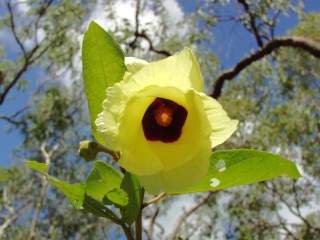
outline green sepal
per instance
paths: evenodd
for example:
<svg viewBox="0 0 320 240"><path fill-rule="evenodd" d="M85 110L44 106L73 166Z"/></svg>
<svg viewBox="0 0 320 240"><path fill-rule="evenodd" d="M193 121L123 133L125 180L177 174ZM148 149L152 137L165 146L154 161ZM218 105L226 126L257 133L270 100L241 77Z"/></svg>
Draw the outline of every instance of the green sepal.
<svg viewBox="0 0 320 240"><path fill-rule="evenodd" d="M129 198L129 202L128 203L125 207L120 209L121 214L124 221L130 224L136 219L140 211L142 204L143 199L142 198L142 189L138 180L137 177L132 174L128 172L127 171L121 183L121 188L127 192Z"/></svg>

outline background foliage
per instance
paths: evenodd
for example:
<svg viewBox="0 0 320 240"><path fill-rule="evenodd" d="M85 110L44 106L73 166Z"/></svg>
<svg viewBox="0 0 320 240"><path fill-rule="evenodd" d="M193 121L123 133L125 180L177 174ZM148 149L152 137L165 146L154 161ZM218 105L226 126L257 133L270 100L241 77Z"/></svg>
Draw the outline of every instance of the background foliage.
<svg viewBox="0 0 320 240"><path fill-rule="evenodd" d="M277 0L241 1L200 1L173 24L165 1L128 1L133 18L119 17L116 7L127 1L90 1L70 0L66 1L6 0L0 2L0 95L1 127L9 132L1 137L1 156L6 146L6 137L15 134L19 141L5 169L0 168L0 239L117 239L123 237L118 228L105 220L75 210L62 195L49 186L45 180L24 167L23 162L28 159L51 164L50 174L70 182L83 181L91 165L76 155L79 141L90 138L89 120L82 86L79 44L90 19L95 19L98 7L102 9L102 19L106 20L108 28L122 45L126 56L134 56L152 60L167 56L186 46L191 46L196 50L207 85L207 89L210 94L217 78L225 69L223 61L213 46L216 39L213 31L227 22L244 29L253 43L244 55L261 48L275 37L284 36L306 37L317 42L320 38L319 26L320 16L317 12L305 12L302 1ZM145 226L145 238L152 239L174 238L180 236L185 239L320 239L319 181L320 163L319 156L320 130L320 75L319 60L302 49L280 48L269 55L247 67L238 75L225 83L219 99L230 115L240 121L240 128L233 138L219 148L242 147L273 151L295 161L301 168L304 178L297 181L281 178L269 182L234 188L207 194L196 194L190 197L170 197L158 204L150 207L144 212ZM166 220L179 201L187 202L186 209L177 212L178 217L172 227L167 227ZM297 25L291 28L283 26L285 17L298 20ZM222 50L229 48L226 41L218 44ZM112 161L100 155L101 160ZM158 17L150 20L150 14ZM237 48L243 47L239 41Z"/></svg>

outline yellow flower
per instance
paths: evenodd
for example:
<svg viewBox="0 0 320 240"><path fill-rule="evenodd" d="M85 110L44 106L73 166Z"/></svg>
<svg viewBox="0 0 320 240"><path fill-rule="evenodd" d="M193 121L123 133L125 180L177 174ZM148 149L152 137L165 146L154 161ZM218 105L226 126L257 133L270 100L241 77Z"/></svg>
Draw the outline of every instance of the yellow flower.
<svg viewBox="0 0 320 240"><path fill-rule="evenodd" d="M132 58L126 58L127 71L122 81L108 88L103 106L103 110L98 116L96 123L99 132L105 135L107 147L121 153L119 164L128 171L137 175L147 191L154 193L161 191L171 193L193 185L207 174L211 149L227 140L236 129L238 120L231 120L218 102L204 93L204 84L198 63L192 51L187 48L177 54L159 61L149 63L145 61Z"/></svg>

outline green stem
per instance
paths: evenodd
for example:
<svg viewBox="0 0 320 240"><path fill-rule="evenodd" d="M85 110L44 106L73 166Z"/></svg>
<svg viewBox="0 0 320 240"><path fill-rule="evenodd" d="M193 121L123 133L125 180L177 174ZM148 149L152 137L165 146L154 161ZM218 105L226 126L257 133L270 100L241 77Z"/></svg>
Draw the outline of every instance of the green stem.
<svg viewBox="0 0 320 240"><path fill-rule="evenodd" d="M126 236L127 240L134 240L133 236L132 235L131 229L127 226L125 224L121 224L121 226Z"/></svg>
<svg viewBox="0 0 320 240"><path fill-rule="evenodd" d="M144 194L144 190L142 187L141 195L141 199L142 199L139 213L136 219L135 224L135 240L142 240L142 216L143 204Z"/></svg>

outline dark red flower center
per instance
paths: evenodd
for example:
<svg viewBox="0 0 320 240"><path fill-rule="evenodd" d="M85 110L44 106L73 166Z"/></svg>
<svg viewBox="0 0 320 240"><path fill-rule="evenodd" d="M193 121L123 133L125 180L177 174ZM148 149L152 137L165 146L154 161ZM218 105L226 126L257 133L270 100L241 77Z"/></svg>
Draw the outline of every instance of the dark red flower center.
<svg viewBox="0 0 320 240"><path fill-rule="evenodd" d="M162 98L156 98L150 105L146 111L143 117L142 122L144 133L147 140L152 141L161 141L165 143L173 142L178 140L182 132L183 127L188 113L186 109L182 106L170 100Z"/></svg>

